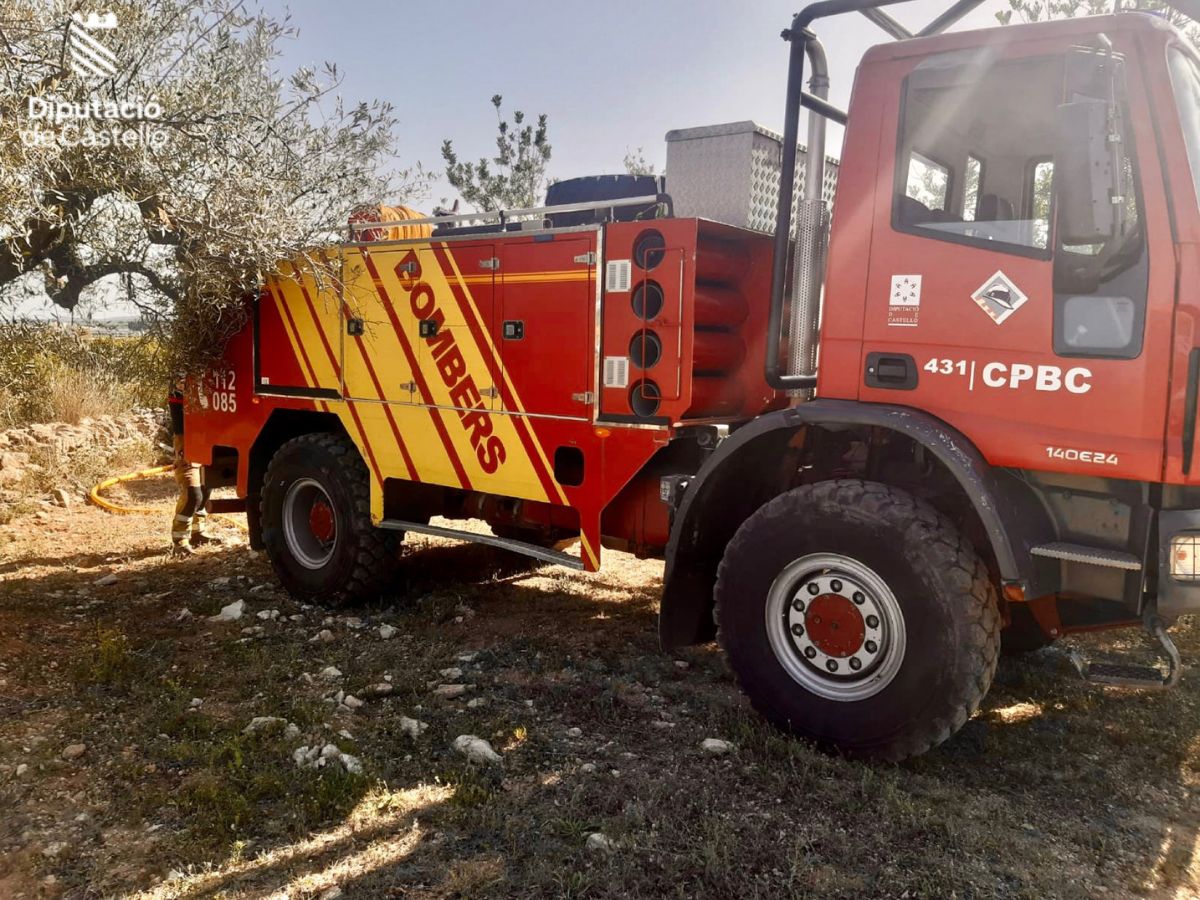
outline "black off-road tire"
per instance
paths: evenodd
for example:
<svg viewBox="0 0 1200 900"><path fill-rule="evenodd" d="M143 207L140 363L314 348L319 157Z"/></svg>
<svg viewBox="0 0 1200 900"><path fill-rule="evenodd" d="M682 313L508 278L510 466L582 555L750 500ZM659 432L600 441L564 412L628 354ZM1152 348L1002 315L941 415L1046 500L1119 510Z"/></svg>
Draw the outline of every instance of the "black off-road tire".
<svg viewBox="0 0 1200 900"><path fill-rule="evenodd" d="M1006 656L1017 656L1040 650L1058 640L1046 632L1037 621L1028 607L1022 603L1014 603L1009 606L1010 623L1001 631L1001 653Z"/></svg>
<svg viewBox="0 0 1200 900"><path fill-rule="evenodd" d="M995 589L977 552L946 517L906 492L883 484L854 480L837 480L801 487L771 500L746 520L730 542L720 563L715 593L719 636L735 675L756 709L779 727L851 756L897 761L923 753L955 734L976 710L992 683L1000 645L1000 619ZM829 699L804 686L785 670L770 643L767 621L768 596L777 577L789 563L814 554L839 554L873 570L890 590L902 616L906 637L902 661L887 685L864 699Z"/></svg>
<svg viewBox="0 0 1200 900"><path fill-rule="evenodd" d="M261 499L262 537L265 549L283 586L295 598L329 607L338 607L379 594L390 583L399 562L400 533L374 528L370 516L369 473L357 448L347 437L328 433L312 433L293 438L280 447L270 461L264 479ZM337 521L331 556L321 568L310 568L302 564L288 545L282 520L288 488L300 479L314 479L327 495Z"/></svg>

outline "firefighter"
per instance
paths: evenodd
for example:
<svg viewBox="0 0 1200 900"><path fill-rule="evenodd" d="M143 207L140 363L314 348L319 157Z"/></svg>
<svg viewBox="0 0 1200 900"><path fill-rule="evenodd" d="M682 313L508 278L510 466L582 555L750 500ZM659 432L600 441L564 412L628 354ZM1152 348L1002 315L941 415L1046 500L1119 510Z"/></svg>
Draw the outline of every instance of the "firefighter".
<svg viewBox="0 0 1200 900"><path fill-rule="evenodd" d="M172 386L168 398L174 455L174 473L179 493L171 529L172 555L190 555L195 547L220 541L205 534L204 527L210 490L204 485L202 468L199 464L187 462L184 455L183 379L181 375Z"/></svg>

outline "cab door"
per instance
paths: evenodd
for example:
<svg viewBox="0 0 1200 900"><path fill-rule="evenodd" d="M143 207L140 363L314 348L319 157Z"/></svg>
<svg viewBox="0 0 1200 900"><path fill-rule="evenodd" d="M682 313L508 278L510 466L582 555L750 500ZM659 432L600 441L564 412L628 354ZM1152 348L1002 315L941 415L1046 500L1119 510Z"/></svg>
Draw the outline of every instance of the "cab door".
<svg viewBox="0 0 1200 900"><path fill-rule="evenodd" d="M1170 253L1149 255L1147 247L1170 240L1145 89L1136 66L1092 54L1083 60L1055 39L1003 49L989 62L954 55L883 63L871 73L879 85L895 85L881 119L881 172L876 185L860 367L860 399L921 408L965 433L993 465L1151 480L1160 472L1166 395L1166 368L1154 362L1166 353L1171 331L1153 313L1171 297L1174 272ZM1128 176L1120 229L1104 238L1069 235L1056 213L1069 179L1054 172L1059 124L1066 101L1106 101L1113 79L1107 66L1117 67L1121 168ZM1117 51L1136 60L1133 44Z"/></svg>

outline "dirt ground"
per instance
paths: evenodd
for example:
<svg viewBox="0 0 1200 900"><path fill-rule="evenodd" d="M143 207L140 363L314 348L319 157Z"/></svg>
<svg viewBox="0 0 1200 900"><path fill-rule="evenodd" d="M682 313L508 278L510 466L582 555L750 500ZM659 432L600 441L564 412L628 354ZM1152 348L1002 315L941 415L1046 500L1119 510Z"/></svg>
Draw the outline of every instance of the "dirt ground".
<svg viewBox="0 0 1200 900"><path fill-rule="evenodd" d="M902 766L867 765L824 755L763 725L746 705L713 646L665 656L656 649L655 618L662 565L606 552L606 572L591 577L531 564L481 547L410 538L395 591L371 606L333 612L299 605L278 591L268 565L230 524L216 526L227 543L180 562L164 555L170 485L133 485L137 501L161 505L162 517L112 516L76 501L69 509L28 506L0 528L0 897L639 897L989 897L1200 896L1200 676L1190 673L1174 693L1148 694L1085 686L1074 676L1062 646L1003 663L984 709L943 748ZM471 765L450 746L461 734L486 738L502 759L498 765ZM1142 636L1130 632L1069 642L1100 656L1143 648ZM1186 661L1200 657L1200 624L1185 620L1173 629ZM700 749L706 737L731 741L733 751L717 756ZM235 622L207 618L240 599L245 610Z"/></svg>

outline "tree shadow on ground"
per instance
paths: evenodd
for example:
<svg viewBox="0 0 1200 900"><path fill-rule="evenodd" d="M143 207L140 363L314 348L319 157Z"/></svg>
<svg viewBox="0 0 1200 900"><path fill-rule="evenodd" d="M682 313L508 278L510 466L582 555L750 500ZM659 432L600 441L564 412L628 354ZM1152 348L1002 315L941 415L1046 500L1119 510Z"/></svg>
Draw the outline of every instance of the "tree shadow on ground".
<svg viewBox="0 0 1200 900"><path fill-rule="evenodd" d="M1099 886L1162 893L1196 887L1197 686L1188 681L1175 693L1142 696L1077 684L1057 649L1004 662L982 712L942 748L899 768L844 761L777 734L746 710L717 654L707 647L686 654L687 669L656 653L653 623L660 570L636 566L626 576L573 574L489 548L410 540L394 590L375 603L340 611L327 627L321 610L303 610L274 590L268 564L232 546L173 563L134 552L119 584L99 589L93 572L63 570L4 580L0 615L38 666L79 655L91 674L67 684L39 669L20 674L23 722L51 710L69 720L51 748L84 739L97 768L74 773L49 757L45 762L108 807L69 855L48 864L67 889L112 894L147 885L150 874L211 862L218 868L187 873L157 890L167 896L263 895L283 890L314 894L336 882L348 896L458 896L892 894L1086 896ZM286 742L241 736L249 716L277 712L299 723L305 743L348 730L369 774L351 779L323 772L297 775ZM394 694L358 714L338 719L321 694L296 677L331 665L343 670L349 690L391 673ZM33 827L61 798L11 781L0 784L0 844ZM429 687L452 665L466 668L486 706L430 699ZM448 746L462 732L491 739L505 760L498 770L468 767ZM292 629L266 621L264 636L241 635L254 612L274 607L304 619ZM218 625L203 619L237 596L252 604L244 624ZM698 751L702 737L733 738L737 753L717 760ZM1186 621L1177 630L1184 656L1200 654L1200 628ZM610 833L620 849L612 855L584 849L590 831ZM125 655L104 657L99 629L128 637ZM430 723L416 741L398 732L401 714ZM1098 649L1122 650L1133 634L1093 639ZM385 620L400 636L386 643L368 632ZM143 845L146 823L161 824L162 844ZM25 735L12 722L0 735L0 749ZM311 643L322 626L335 629L336 643ZM360 632L342 626L340 615L367 619ZM463 649L478 652L475 664L455 661ZM192 695L205 698L200 713L189 712ZM181 598L195 618L179 622ZM141 836L123 845L121 828ZM68 598L45 603L49 590Z"/></svg>

